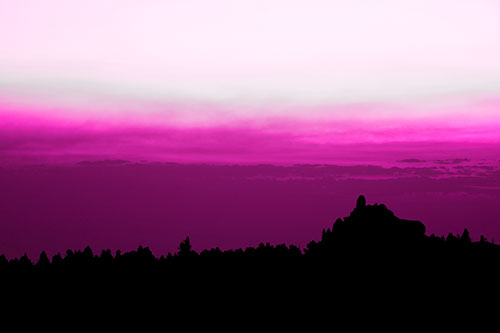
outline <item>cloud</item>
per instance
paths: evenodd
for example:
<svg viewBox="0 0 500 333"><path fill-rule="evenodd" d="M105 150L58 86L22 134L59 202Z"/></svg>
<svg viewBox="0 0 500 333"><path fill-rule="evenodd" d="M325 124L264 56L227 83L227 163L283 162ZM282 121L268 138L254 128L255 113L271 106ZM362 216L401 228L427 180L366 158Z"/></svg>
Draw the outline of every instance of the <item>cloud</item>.
<svg viewBox="0 0 500 333"><path fill-rule="evenodd" d="M218 124L199 125L179 124L175 121L161 120L155 122L153 118L146 122L137 121L132 117L107 119L54 116L42 113L33 115L28 113L0 112L0 163L76 162L89 160L108 161L112 160L241 163L274 163L283 164L306 163L381 163L389 166L397 155L399 163L423 163L430 160L440 165L463 164L469 160L483 158L491 159L500 138L498 127L486 127L476 136L470 136L471 127L448 127L441 123L430 124L426 121L366 120L341 119L309 120L281 117L234 121ZM466 159L457 155L466 155Z"/></svg>
<svg viewBox="0 0 500 333"><path fill-rule="evenodd" d="M312 1L262 0L247 3L228 0L198 1L147 1L129 0L125 6L121 0L73 2L48 0L41 4L31 0L27 3L13 1L0 3L0 30L11 32L0 36L0 44L5 45L0 56L0 89L51 95L61 100L72 94L94 100L104 96L133 96L142 100L221 101L299 103L366 102L416 99L468 92L498 92L500 88L499 6L498 1L484 0L461 1L459 6L452 0L424 0L418 1L384 0L382 4L358 0Z"/></svg>
<svg viewBox="0 0 500 333"><path fill-rule="evenodd" d="M469 162L470 160L466 158L455 158L455 159L437 160L436 159L435 163L440 164L458 164L466 162Z"/></svg>
<svg viewBox="0 0 500 333"><path fill-rule="evenodd" d="M423 160L411 158L409 159L404 159L397 162L408 163L424 163L428 161L424 160Z"/></svg>

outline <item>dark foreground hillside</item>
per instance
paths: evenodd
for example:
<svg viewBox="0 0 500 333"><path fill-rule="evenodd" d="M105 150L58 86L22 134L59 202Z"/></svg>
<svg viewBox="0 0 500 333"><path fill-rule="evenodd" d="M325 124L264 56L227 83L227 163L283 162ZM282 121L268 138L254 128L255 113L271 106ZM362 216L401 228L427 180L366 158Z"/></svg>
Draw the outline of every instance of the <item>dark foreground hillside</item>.
<svg viewBox="0 0 500 333"><path fill-rule="evenodd" d="M483 236L480 241L472 242L466 229L462 235L435 236L425 234L425 227L422 222L400 219L384 205L367 205L364 197L360 196L350 216L335 221L330 229L323 230L320 241L312 241L302 250L295 246L263 244L244 249L222 251L218 248L196 252L192 250L189 238L182 242L177 253L156 258L147 247L140 246L136 251L124 253L106 250L97 255L88 247L81 251L68 250L49 259L43 252L35 264L26 256L9 260L0 256L0 273L7 291L40 295L39 300L61 297L70 304L88 301L96 305L115 306L144 303L150 304L152 298L167 304L188 303L210 308L218 301L227 306L258 303L272 308L278 304L291 306L299 301L314 304L320 298L332 305L344 307L362 300L376 302L391 299L392 304L428 302L433 299L439 302L460 302L478 297L494 297L500 283L500 246L487 241Z"/></svg>

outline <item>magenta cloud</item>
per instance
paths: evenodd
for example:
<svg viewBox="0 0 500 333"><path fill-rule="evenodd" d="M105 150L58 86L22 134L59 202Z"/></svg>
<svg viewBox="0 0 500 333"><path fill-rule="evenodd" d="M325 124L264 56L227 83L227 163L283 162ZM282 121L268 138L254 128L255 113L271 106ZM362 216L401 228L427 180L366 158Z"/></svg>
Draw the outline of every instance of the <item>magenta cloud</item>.
<svg viewBox="0 0 500 333"><path fill-rule="evenodd" d="M212 108L213 118L207 122L179 120L183 112L141 114L119 113L105 118L68 112L64 114L44 109L3 107L0 111L0 161L11 163L31 161L72 162L84 159L117 159L159 161L274 163L306 163L373 160L416 158L426 159L441 154L440 159L453 158L453 150L469 149L471 155L489 158L496 150L490 148L500 143L500 119L494 112L500 105L499 100L487 100L472 105L470 110L440 110L433 116L392 116L370 114L362 115L370 107L345 107L351 111L350 115L323 112L323 118L312 116L306 119L292 114L288 116L279 115L262 117L217 118L216 114L224 112ZM337 106L330 109L337 110L342 106ZM375 105L371 109L381 108ZM319 111L313 108L312 113Z"/></svg>

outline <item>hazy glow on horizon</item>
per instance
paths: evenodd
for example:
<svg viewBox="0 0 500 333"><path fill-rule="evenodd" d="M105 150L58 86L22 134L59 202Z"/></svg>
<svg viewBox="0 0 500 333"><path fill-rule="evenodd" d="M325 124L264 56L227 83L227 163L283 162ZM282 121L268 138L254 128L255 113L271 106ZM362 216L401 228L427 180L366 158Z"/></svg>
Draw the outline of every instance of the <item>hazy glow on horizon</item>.
<svg viewBox="0 0 500 333"><path fill-rule="evenodd" d="M112 0L107 1L28 0L0 2L0 29L9 33L0 34L0 96L5 100L31 101L44 105L59 105L65 107L125 101L172 103L214 103L234 105L315 104L390 102L404 103L409 100L438 99L442 96L497 95L500 91L500 1L496 0L389 0L377 1L343 0L330 1L314 0L303 1L283 0L247 1L215 0L208 1Z"/></svg>

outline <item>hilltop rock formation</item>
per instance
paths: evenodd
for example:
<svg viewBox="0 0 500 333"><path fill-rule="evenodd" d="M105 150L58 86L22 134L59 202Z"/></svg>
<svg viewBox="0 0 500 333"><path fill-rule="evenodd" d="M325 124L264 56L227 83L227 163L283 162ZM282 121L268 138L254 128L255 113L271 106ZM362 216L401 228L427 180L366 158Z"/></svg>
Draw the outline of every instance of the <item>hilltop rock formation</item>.
<svg viewBox="0 0 500 333"><path fill-rule="evenodd" d="M362 195L357 198L356 207L348 216L343 219L337 219L333 225L331 230L324 230L321 242L331 247L349 246L379 248L394 245L410 245L423 240L425 236L426 229L424 224L419 221L413 220L400 219L390 210L383 204L366 205L366 197Z"/></svg>

